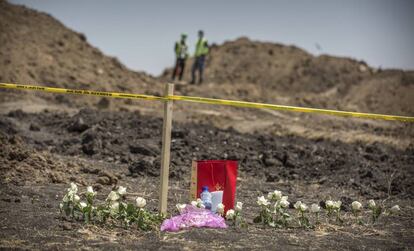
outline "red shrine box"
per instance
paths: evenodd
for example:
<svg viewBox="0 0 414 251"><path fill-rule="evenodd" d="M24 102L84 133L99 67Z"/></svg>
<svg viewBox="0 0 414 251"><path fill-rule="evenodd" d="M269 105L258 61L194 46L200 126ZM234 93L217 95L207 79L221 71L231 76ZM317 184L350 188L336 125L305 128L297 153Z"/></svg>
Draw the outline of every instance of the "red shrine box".
<svg viewBox="0 0 414 251"><path fill-rule="evenodd" d="M193 161L192 164L191 178L190 197L191 200L195 200L200 197L200 194L203 186L208 186L210 192L223 191L222 196L222 202L225 207L225 211L229 210L234 208L236 188L238 162L233 160L202 160L198 161Z"/></svg>

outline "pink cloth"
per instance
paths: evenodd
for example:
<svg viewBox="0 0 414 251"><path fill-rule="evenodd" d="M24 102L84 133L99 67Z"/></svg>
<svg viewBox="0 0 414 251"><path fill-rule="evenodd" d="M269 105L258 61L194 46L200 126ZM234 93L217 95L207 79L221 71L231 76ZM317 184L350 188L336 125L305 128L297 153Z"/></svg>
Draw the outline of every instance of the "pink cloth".
<svg viewBox="0 0 414 251"><path fill-rule="evenodd" d="M192 227L197 227L220 228L227 228L224 218L216 214L209 210L198 208L191 205L187 205L181 213L181 214L165 220L164 221L161 226L161 231L178 231L184 229Z"/></svg>

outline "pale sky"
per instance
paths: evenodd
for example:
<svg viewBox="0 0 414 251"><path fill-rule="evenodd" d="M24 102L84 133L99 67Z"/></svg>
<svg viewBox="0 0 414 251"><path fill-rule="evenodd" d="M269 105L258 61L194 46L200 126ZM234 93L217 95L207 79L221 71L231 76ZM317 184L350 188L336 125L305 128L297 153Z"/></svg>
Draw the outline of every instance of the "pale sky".
<svg viewBox="0 0 414 251"><path fill-rule="evenodd" d="M8 0L13 3L23 4L32 8L49 13L71 29L84 33L91 44L99 48L107 55L115 56L129 68L135 70L142 70L154 75L160 74L164 68L172 66L174 62L173 44L182 32L188 33L190 48L193 53L197 30L203 29L210 43L221 43L244 35L254 40L268 41L297 46L317 55L322 53L339 56L345 56L365 61L373 67L414 69L414 0L290 0L276 1L257 0L253 1L243 0L173 0L153 0L149 1L127 0L118 1L112 0ZM315 45L320 45L320 51Z"/></svg>

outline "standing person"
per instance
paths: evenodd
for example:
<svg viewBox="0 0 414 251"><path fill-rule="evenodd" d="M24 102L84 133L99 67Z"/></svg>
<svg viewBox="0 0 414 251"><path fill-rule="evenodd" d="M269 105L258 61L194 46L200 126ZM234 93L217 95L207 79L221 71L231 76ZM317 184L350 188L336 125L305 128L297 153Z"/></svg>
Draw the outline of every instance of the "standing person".
<svg viewBox="0 0 414 251"><path fill-rule="evenodd" d="M195 57L194 62L192 68L192 77L191 84L195 83L196 73L197 69L199 73L199 79L198 83L201 84L203 80L203 73L205 61L205 58L208 53L209 49L207 41L204 37L204 33L201 29L198 32L198 39L196 44L195 53Z"/></svg>
<svg viewBox="0 0 414 251"><path fill-rule="evenodd" d="M177 74L178 74L179 80L181 81L185 67L185 63L187 58L188 58L188 47L186 43L186 39L187 35L183 32L181 35L181 40L176 42L175 45L176 62L175 67L173 71L172 80L174 81Z"/></svg>

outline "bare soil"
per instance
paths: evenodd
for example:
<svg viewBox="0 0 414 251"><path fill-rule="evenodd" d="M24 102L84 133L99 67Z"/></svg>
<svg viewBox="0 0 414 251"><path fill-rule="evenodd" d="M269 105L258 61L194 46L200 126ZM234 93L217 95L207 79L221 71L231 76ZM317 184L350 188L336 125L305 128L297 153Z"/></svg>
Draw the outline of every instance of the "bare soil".
<svg viewBox="0 0 414 251"><path fill-rule="evenodd" d="M414 150L412 146L402 150L378 144L353 144L323 140L311 140L295 136L274 136L267 134L242 134L232 129L224 130L204 124L175 123L173 133L172 160L169 201L169 212L174 214L174 204L188 202L189 174L191 159L237 159L240 164L237 192L237 200L245 202L244 214L249 224L248 229L242 230L231 227L225 230L194 229L177 233L141 232L116 226L98 226L69 221L59 215L58 205L69 182L73 181L83 186L92 185L99 191L100 199L112 188L118 185L126 185L129 191L147 198L151 209L157 209L161 119L129 112L105 112L94 110L83 110L73 115L45 111L41 113L33 114L16 111L0 117L2 184L0 190L1 202L1 247L36 249L77 249L83 247L106 249L195 249L255 249L259 248L282 249L404 249L413 245L413 178ZM256 197L276 188L286 193L291 201L301 200L307 203L318 202L331 198L343 200L346 222L343 226L324 222L316 230L305 230L294 226L286 230L274 230L252 223L253 217L257 214ZM353 224L349 209L350 203L354 200L366 201L372 198L378 200L386 199L385 205L399 204L403 209L401 215L381 218L375 225L360 226Z"/></svg>

